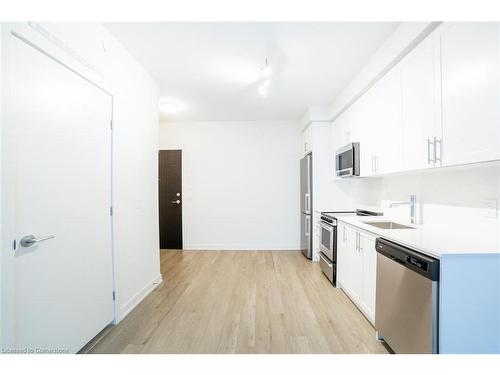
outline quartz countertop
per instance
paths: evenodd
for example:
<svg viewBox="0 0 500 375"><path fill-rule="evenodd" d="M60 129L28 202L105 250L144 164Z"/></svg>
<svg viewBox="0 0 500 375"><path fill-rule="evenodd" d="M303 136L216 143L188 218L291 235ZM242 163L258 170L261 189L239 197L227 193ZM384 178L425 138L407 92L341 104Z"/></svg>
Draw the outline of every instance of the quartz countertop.
<svg viewBox="0 0 500 375"><path fill-rule="evenodd" d="M357 209L361 210L365 210L379 213L383 213L383 209L379 207L373 206L361 205L358 205L354 206L337 207L326 209L320 210L316 210L314 211L318 213L325 212L356 212Z"/></svg>
<svg viewBox="0 0 500 375"><path fill-rule="evenodd" d="M397 243L433 257L440 258L451 255L470 255L493 254L500 254L500 221L494 220L490 223L484 223L477 225L466 220L460 223L448 224L425 224L421 225L409 224L400 220L393 220L389 217L384 216L372 217L348 216L339 216L337 220L346 223L373 234ZM392 221L415 228L416 229L382 229L366 224L368 222L376 222L378 221Z"/></svg>

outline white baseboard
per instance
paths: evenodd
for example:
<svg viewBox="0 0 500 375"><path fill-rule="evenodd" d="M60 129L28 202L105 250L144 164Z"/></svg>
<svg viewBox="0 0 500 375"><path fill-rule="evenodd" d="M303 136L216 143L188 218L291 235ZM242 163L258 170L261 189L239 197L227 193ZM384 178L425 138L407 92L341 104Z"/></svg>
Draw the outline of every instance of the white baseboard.
<svg viewBox="0 0 500 375"><path fill-rule="evenodd" d="M221 245L191 244L185 244L183 250L216 250L239 251L278 251L297 250L301 250L300 246L294 245L285 245L279 246L273 245L274 246L257 245L259 246L252 245L251 246L238 244L230 245L225 244Z"/></svg>
<svg viewBox="0 0 500 375"><path fill-rule="evenodd" d="M122 320L148 295L158 286L163 282L162 276L160 274L146 285L122 306L120 306L118 319L117 323Z"/></svg>

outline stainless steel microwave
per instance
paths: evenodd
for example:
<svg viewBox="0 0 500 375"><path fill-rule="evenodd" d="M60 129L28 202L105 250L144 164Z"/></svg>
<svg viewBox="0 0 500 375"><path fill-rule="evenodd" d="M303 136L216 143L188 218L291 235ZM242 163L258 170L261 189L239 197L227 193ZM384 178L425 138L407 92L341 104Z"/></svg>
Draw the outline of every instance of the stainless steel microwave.
<svg viewBox="0 0 500 375"><path fill-rule="evenodd" d="M338 149L335 154L335 172L337 177L351 177L360 175L360 158L359 143L355 141L354 143L350 143L343 147Z"/></svg>

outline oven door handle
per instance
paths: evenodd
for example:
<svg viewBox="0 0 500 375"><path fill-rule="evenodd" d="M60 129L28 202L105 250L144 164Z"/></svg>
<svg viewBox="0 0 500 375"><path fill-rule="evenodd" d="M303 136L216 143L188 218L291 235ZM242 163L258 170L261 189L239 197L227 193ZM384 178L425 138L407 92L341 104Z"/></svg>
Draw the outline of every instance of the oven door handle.
<svg viewBox="0 0 500 375"><path fill-rule="evenodd" d="M319 226L324 229L330 232L331 233L333 233L333 229L334 227L327 224L325 224L321 222L319 222Z"/></svg>

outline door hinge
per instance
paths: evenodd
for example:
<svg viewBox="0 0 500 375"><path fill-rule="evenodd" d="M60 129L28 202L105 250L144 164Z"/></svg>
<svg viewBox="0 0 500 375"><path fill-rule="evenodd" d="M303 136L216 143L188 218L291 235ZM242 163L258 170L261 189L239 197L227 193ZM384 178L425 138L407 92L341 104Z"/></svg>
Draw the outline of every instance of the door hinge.
<svg viewBox="0 0 500 375"><path fill-rule="evenodd" d="M113 206L110 206L110 216L113 216Z"/></svg>
<svg viewBox="0 0 500 375"><path fill-rule="evenodd" d="M115 302L116 298L116 294L115 291L112 291L112 298Z"/></svg>

